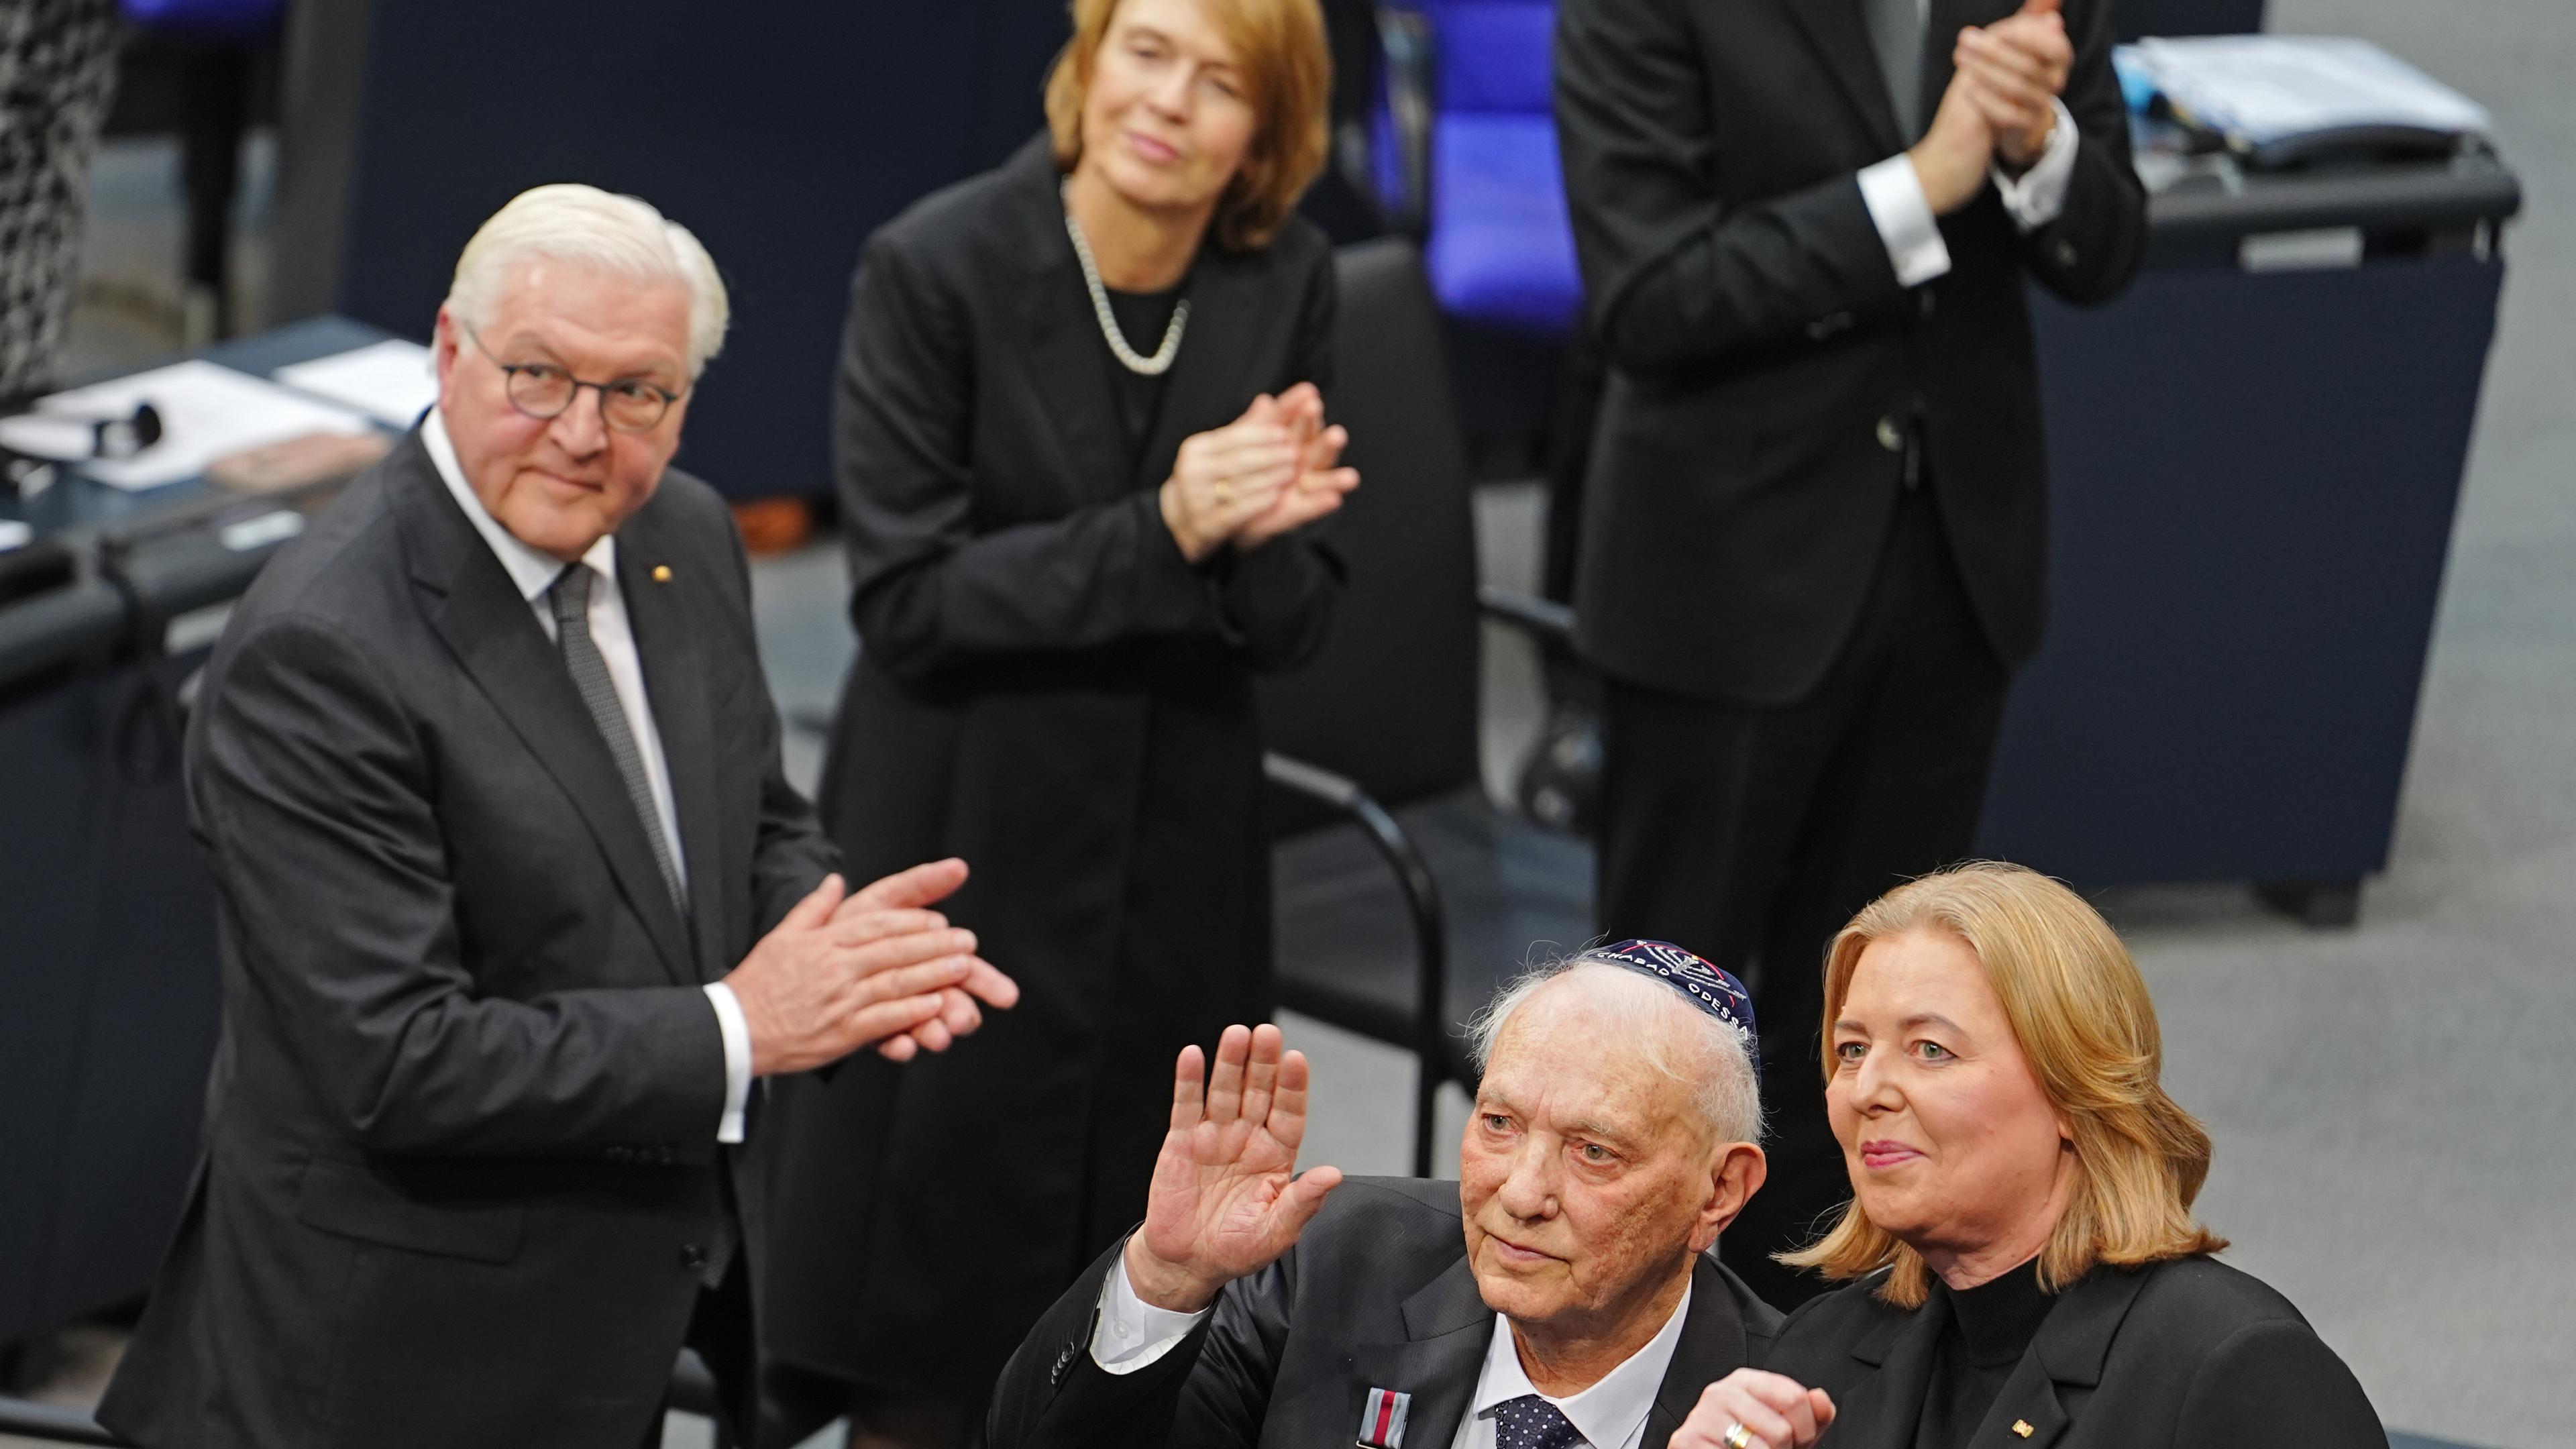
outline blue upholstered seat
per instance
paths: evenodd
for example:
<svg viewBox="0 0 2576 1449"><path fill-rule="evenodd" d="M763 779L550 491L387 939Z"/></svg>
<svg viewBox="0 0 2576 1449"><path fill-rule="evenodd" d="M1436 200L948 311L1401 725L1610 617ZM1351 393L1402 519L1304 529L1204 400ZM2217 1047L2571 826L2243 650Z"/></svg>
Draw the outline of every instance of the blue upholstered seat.
<svg viewBox="0 0 2576 1449"><path fill-rule="evenodd" d="M1465 319L1555 336L1569 332L1580 306L1580 288L1555 142L1550 97L1550 51L1554 0L1419 0L1406 8L1419 17L1427 39L1429 76L1409 78L1391 63L1390 86L1427 81L1432 110L1421 170L1427 197L1403 198L1406 139L1382 110L1378 151L1380 188L1399 209L1418 205L1428 273L1442 310Z"/></svg>

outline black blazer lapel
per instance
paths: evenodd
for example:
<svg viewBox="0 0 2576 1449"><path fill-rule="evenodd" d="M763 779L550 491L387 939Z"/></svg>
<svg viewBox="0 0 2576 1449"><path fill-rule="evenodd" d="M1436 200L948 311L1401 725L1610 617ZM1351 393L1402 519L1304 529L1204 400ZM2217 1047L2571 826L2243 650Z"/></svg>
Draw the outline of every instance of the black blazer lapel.
<svg viewBox="0 0 2576 1449"><path fill-rule="evenodd" d="M1805 34L1868 132L1875 146L1885 155L1904 149L1910 138L1902 138L1860 5L1866 0L1779 0ZM1927 25L1926 52L1938 49L1946 71L1950 46L1944 41L1936 47L1929 37L1943 33L1936 29L1942 5L1936 0L1932 13L1933 25ZM1927 92L1924 103L1927 118L1939 92Z"/></svg>
<svg viewBox="0 0 2576 1449"><path fill-rule="evenodd" d="M1350 1429L1358 1430L1370 1389L1379 1388L1410 1395L1402 1443L1412 1449L1448 1449L1467 1410L1493 1333L1495 1315L1482 1301L1470 1266L1463 1257L1404 1303L1403 1316L1409 1337L1406 1342L1357 1346L1352 1352L1348 1412Z"/></svg>
<svg viewBox="0 0 2576 1449"><path fill-rule="evenodd" d="M693 956L616 764L557 653L497 558L451 498L415 432L395 455L387 485L403 527L410 570L427 618L468 674L572 800L584 819L627 899L642 920L675 984L697 984Z"/></svg>
<svg viewBox="0 0 2576 1449"><path fill-rule="evenodd" d="M715 779L716 746L699 649L680 604L679 583L667 572L669 551L661 547L659 527L649 506L622 529L618 553L620 582L668 772L687 881L697 981L711 980L723 973L722 881L726 878Z"/></svg>
<svg viewBox="0 0 2576 1449"><path fill-rule="evenodd" d="M1690 1307L1665 1376L1659 1387L1642 1440L1642 1449L1662 1449L1690 1412L1707 1386L1748 1363L1748 1344L1743 1322L1733 1295L1716 1266L1703 1255L1694 1265Z"/></svg>
<svg viewBox="0 0 2576 1449"><path fill-rule="evenodd" d="M1057 172L1043 136L1023 148L1010 162L1023 251L1029 263L1018 305L1027 323L1025 369L1056 432L1074 503L1102 502L1127 490L1130 463L1106 369L1105 346L1080 267L1065 227ZM1195 306L1190 331L1198 330Z"/></svg>
<svg viewBox="0 0 2576 1449"><path fill-rule="evenodd" d="M1824 1441L1835 1449L1912 1449L1940 1335L1952 1316L1946 1298L1936 1290L1931 1301L1914 1314L1891 1316L1852 1346L1852 1356L1879 1369L1837 1406L1836 1422Z"/></svg>
<svg viewBox="0 0 2576 1449"><path fill-rule="evenodd" d="M2063 1388L2089 1389L2099 1384L2110 1346L2151 1269L2138 1271L2099 1267L2065 1292L2043 1321L2033 1343L2005 1384L1968 1449L2045 1449L2069 1428L2073 1415L2065 1408ZM2015 1431L2016 1422L2030 1427L2027 1435Z"/></svg>

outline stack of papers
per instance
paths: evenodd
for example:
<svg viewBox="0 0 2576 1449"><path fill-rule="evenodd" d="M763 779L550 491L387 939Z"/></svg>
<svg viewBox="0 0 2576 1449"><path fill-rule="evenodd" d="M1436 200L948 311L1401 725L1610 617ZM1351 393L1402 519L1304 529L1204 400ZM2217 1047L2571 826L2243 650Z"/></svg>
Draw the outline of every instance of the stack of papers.
<svg viewBox="0 0 2576 1449"><path fill-rule="evenodd" d="M2139 75L2164 95L2178 118L2222 135L2234 150L2249 152L2337 133L2408 131L2455 137L2485 134L2491 119L2483 108L2366 41L2344 38L2229 35L2143 40L2121 58L2125 80Z"/></svg>
<svg viewBox="0 0 2576 1449"><path fill-rule="evenodd" d="M277 369L275 376L279 383L367 413L390 428L409 429L436 400L437 384L430 348L403 339L389 339L363 348Z"/></svg>
<svg viewBox="0 0 2576 1449"><path fill-rule="evenodd" d="M367 417L213 363L196 359L45 397L28 416L0 419L0 445L34 456L55 458L112 487L135 491L198 477L217 456L317 432L359 435L374 430ZM65 420L127 419L146 401L159 413L164 430L159 441L123 459L93 459L77 448L65 449L65 437L82 438L84 429L64 427Z"/></svg>

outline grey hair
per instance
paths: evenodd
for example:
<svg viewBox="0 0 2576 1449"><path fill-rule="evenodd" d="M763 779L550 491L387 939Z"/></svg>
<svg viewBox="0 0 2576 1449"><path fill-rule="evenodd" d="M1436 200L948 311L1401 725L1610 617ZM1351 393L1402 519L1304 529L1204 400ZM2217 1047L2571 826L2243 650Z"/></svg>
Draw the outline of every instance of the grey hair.
<svg viewBox="0 0 2576 1449"><path fill-rule="evenodd" d="M1467 1025L1470 1057L1481 1075L1507 1020L1542 988L1559 979L1577 975L1596 984L1590 1000L1621 1019L1620 1042L1634 1046L1658 1073L1687 1087L1700 1114L1719 1142L1759 1142L1763 1125L1758 1083L1743 1029L1708 1014L1669 987L1610 961L1579 954L1538 965L1513 979ZM1689 1062L1674 1061L1673 1032L1653 1028L1658 1019L1668 1027L1675 1011L1688 1020Z"/></svg>
<svg viewBox="0 0 2576 1449"><path fill-rule="evenodd" d="M547 258L608 271L646 283L672 282L686 288L691 298L686 362L693 379L719 351L730 320L728 292L709 254L692 233L639 198L578 184L549 184L520 193L480 226L460 255L445 304L468 326L483 327L511 266L530 259Z"/></svg>

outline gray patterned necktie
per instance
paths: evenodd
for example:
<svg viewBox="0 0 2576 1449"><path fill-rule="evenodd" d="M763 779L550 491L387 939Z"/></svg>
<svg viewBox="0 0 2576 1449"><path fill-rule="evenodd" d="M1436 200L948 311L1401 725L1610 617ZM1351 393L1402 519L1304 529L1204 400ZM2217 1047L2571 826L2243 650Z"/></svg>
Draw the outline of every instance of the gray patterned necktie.
<svg viewBox="0 0 2576 1449"><path fill-rule="evenodd" d="M586 610L596 574L588 564L575 563L566 567L549 590L559 645L569 673L615 761L671 898L685 922L689 910L669 843L665 836L640 752L604 660L590 634Z"/></svg>
<svg viewBox="0 0 2576 1449"><path fill-rule="evenodd" d="M1926 0L1863 0L1868 31L1891 100L1901 136L1910 144L1922 134L1921 84L1926 24Z"/></svg>
<svg viewBox="0 0 2576 1449"><path fill-rule="evenodd" d="M671 898L685 924L690 915L669 842L663 830L637 743L607 668L588 628L587 607L596 574L586 563L567 565L549 591L558 640L568 671L613 756ZM720 1286L739 1248L740 1235L728 1186L720 1182L714 1216L705 1226L705 1241L684 1248L682 1263L711 1291Z"/></svg>

